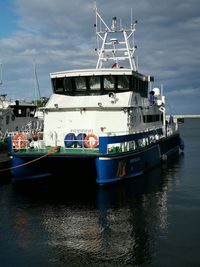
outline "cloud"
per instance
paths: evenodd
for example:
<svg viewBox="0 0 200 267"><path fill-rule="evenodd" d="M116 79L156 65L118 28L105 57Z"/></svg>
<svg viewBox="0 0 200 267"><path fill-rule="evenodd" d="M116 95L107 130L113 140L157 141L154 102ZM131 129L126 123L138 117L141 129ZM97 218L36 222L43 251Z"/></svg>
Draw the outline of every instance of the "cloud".
<svg viewBox="0 0 200 267"><path fill-rule="evenodd" d="M34 97L33 90L33 61L36 61L39 82L42 96L49 96L51 93L51 84L49 78L49 73L62 70L89 67L95 67L97 58L94 50L96 46L95 37L95 30L93 26L95 22L95 14L93 10L94 1L88 0L76 0L72 1L60 0L56 1L50 0L36 0L32 1L22 0L14 0L13 11L15 11L15 21L18 17L16 32L9 36L0 39L0 59L3 63L4 83L4 90L11 96L15 98L20 95L29 98ZM160 3L160 0L146 0L142 1L138 0L127 0L122 3L121 0L111 0L107 1L99 0L97 3L100 13L108 25L110 25L112 16L116 16L123 25L130 26L131 7L134 18L138 20L136 35L137 53L139 64L139 71L148 74L154 75L158 85L163 84L170 101L177 101L181 109L188 100L186 92L191 92L190 96L197 97L200 80L199 74L200 56L200 27L199 29L200 17L199 13L200 3L198 0L170 0ZM187 112L192 113L197 111L198 107L191 105L190 111L187 106ZM173 99L176 93L178 96L181 92L182 97L179 101ZM6 27L6 23L2 26Z"/></svg>
<svg viewBox="0 0 200 267"><path fill-rule="evenodd" d="M176 91L172 91L167 94L170 96L195 96L199 95L200 97L200 92L199 88L184 88L186 89L181 89L178 91L174 90Z"/></svg>

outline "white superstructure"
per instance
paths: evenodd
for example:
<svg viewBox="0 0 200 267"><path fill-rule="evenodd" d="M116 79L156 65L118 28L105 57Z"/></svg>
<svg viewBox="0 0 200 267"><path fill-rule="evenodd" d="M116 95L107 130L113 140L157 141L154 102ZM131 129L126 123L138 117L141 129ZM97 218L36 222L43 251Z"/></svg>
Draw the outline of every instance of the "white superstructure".
<svg viewBox="0 0 200 267"><path fill-rule="evenodd" d="M151 90L151 100L150 97L150 84L153 77L140 74L137 70L137 66L135 58L135 53L136 47L134 43L134 33L136 28L136 22L132 23L130 29L122 28L118 28L116 16L113 18L111 27L108 27L96 10L96 23L97 43L99 47L96 49L99 57L97 63L96 68L90 69L66 71L51 73L50 76L54 92L45 108L44 136L46 145L55 145L64 146L64 141L66 134L71 133L77 134L82 133L86 134L93 133L98 136L105 135L114 135L129 134L137 132L153 130L164 126L164 116L165 111L164 104L164 96L161 95L159 89Z"/></svg>

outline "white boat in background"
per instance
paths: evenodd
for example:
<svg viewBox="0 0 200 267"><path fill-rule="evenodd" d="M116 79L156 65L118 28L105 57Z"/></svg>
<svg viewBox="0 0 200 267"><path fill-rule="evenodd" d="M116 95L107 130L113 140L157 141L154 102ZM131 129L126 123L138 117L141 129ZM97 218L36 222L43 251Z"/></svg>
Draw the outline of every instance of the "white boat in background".
<svg viewBox="0 0 200 267"><path fill-rule="evenodd" d="M1 96L0 94L0 128L3 133L8 133L21 131L28 131L37 130L35 129L42 131L43 129L43 118L41 117L37 118L37 106L32 103L31 103L24 101L14 100L16 101L8 100L6 99L6 95L2 94Z"/></svg>
<svg viewBox="0 0 200 267"><path fill-rule="evenodd" d="M43 131L43 113L38 107L37 102L38 100L33 101L36 103L18 99L16 100L12 100L7 98L7 94L2 94L2 88L0 88L0 142L4 142L5 137L9 135L13 135L19 132L25 132L30 133ZM37 96L36 92L39 91L39 85L37 77L36 67L34 63L34 70L35 92L35 97ZM2 64L0 64L0 85L3 86L2 69ZM39 92L39 96L41 100L41 98Z"/></svg>
<svg viewBox="0 0 200 267"><path fill-rule="evenodd" d="M153 77L139 73L135 58L134 33L136 29L136 21L132 21L129 29L117 24L117 19L113 16L111 27L106 24L96 9L96 21L95 25L98 42L97 50L98 58L96 68L56 72L50 74L51 81L53 86L53 93L44 109L44 140L39 139L33 143L27 135L16 135L9 141L12 160L13 182L42 178L52 175L56 178L64 176L65 181L88 181L100 184L115 182L140 175L169 157L170 155L180 152L181 144L178 126L175 122L166 123L165 104L165 97L162 90L158 88L153 88Z"/></svg>

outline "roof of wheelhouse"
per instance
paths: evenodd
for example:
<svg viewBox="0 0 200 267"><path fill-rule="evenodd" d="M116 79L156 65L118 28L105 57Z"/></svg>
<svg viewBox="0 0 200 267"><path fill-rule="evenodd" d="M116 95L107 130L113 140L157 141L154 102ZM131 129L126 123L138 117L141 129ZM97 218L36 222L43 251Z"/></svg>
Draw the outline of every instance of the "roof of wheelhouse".
<svg viewBox="0 0 200 267"><path fill-rule="evenodd" d="M92 76L111 75L132 75L141 79L143 79L147 80L148 78L148 76L137 72L130 69L120 68L119 69L115 68L109 68L111 69L105 68L107 69L87 69L73 70L56 72L50 73L50 77L53 78L71 77L88 76Z"/></svg>

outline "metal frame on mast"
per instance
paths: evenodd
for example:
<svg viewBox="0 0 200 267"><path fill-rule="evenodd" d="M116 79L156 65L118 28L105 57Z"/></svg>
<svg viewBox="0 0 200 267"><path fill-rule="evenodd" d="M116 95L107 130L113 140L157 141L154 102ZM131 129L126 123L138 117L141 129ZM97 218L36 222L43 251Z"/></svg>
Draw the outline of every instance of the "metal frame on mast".
<svg viewBox="0 0 200 267"><path fill-rule="evenodd" d="M100 69L105 67L106 63L109 62L108 67L117 67L115 68L126 67L132 70L137 71L137 67L136 60L134 55L135 53L136 47L134 43L134 33L136 29L137 20L132 24L132 13L131 16L131 26L129 30L120 26L118 29L117 24L117 18L115 17L112 18L112 23L111 27L108 26L97 11L97 6L94 7L96 14L96 23L95 25L96 29L97 41L97 46L96 50L98 55L98 59L96 69ZM119 62L124 61L128 62L128 66L121 66ZM112 61L112 64L109 63Z"/></svg>

